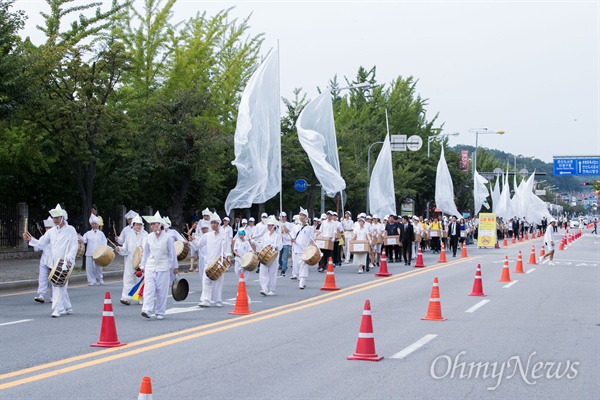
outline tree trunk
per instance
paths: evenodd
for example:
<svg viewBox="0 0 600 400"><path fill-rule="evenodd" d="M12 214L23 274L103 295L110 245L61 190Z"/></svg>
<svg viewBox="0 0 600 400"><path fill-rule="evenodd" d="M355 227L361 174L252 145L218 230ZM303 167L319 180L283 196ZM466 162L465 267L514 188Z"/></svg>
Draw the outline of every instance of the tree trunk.
<svg viewBox="0 0 600 400"><path fill-rule="evenodd" d="M178 193L172 196L172 214L170 217L173 227L180 228L184 226L183 209L189 190L191 183L191 179L192 173L189 168L184 171L181 183L180 188Z"/></svg>

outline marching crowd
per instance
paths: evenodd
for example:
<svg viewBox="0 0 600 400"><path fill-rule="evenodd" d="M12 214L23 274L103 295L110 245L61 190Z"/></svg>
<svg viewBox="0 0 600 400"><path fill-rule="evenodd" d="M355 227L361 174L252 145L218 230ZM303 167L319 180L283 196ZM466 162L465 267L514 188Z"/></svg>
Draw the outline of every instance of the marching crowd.
<svg viewBox="0 0 600 400"><path fill-rule="evenodd" d="M419 249L436 254L447 248L454 258L460 248L477 240L479 222L477 217L460 218L438 215L431 219L420 216L372 215L360 212L354 221L351 211L345 211L341 219L336 211L329 211L310 221L308 211L302 208L289 222L286 212L280 212L278 218L263 212L257 224L253 217L246 219L236 215L232 224L228 216L222 219L215 211L207 208L200 214L196 211L191 221L191 226L183 235L171 227L171 220L157 213L152 216L140 216L131 209L125 216L127 224L119 236L114 235L116 253L124 257L123 286L120 302L124 305L132 305L135 288L143 278L142 317L164 319L169 288L179 272L179 262L189 257L190 265L188 272L199 272L203 286L198 307L223 307L222 296L224 273L232 264L236 274L245 280L254 269L259 275L260 293L263 297L277 295L277 275L285 277L289 270L290 279L298 281L298 289L305 289L310 266L315 265L318 272L324 272L330 259L335 267L351 263L358 268L357 273L363 274L379 266L384 248L388 262L402 262L410 266ZM102 246L107 249L107 238L101 229L102 219L93 213L89 218L90 230L81 237L67 221L68 213L57 204L44 224L46 231L38 240L25 231L24 237L35 250L42 251L39 270L39 283L35 302L44 303L49 279L52 283L52 317L73 314L68 293L68 277L78 256L82 256L85 249L87 279L89 285L103 285L102 269L96 262L94 254ZM498 238L518 237L526 232L536 235L537 231L545 232L549 222L544 219L538 226L516 216L505 222L499 217L496 224ZM150 225L150 233L145 231L143 219Z"/></svg>

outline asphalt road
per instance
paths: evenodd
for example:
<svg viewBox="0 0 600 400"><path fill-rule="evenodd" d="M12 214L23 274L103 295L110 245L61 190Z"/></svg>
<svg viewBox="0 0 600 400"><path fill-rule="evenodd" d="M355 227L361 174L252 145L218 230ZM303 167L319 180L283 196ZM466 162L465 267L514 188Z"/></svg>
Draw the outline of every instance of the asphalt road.
<svg viewBox="0 0 600 400"><path fill-rule="evenodd" d="M311 269L307 290L298 290L296 281L279 277L277 296L260 297L257 274L250 274L249 288L251 316L231 316L238 281L230 271L225 278L224 299L229 299L224 308L198 309L200 277L187 275L192 290L187 301L176 303L170 297L165 321L147 320L140 316L141 306L119 304L121 285L117 279L95 287L72 285L69 291L75 314L55 319L50 318L50 305L32 302L33 291L2 293L0 300L0 399L136 399L143 375L152 378L153 399L399 399L430 398L474 399L491 398L568 399L596 399L600 397L600 308L599 281L600 249L598 237L586 234L556 255L554 265L527 265L532 244L539 254L541 238L494 250L468 247L469 258L448 258L449 263L437 264L438 255L424 254L426 268L420 269L390 263L391 278L378 278L372 273L358 275L354 266L345 265L334 272L339 291L320 291L326 276ZM346 360L356 349L366 299L371 303L374 342L380 362ZM105 349L89 347L99 339L104 293L111 292L119 340L128 344L122 347ZM434 276L439 278L443 322L425 321ZM481 264L485 297L470 297L477 264ZM513 283L499 283L504 256L508 256ZM523 255L524 274L513 274L519 249Z"/></svg>

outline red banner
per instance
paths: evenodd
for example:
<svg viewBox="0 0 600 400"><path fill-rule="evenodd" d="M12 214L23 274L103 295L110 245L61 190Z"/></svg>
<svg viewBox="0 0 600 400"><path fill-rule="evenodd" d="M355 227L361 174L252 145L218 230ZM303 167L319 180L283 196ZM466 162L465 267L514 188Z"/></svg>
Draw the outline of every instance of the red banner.
<svg viewBox="0 0 600 400"><path fill-rule="evenodd" d="M469 153L468 150L462 150L461 153L461 167L464 172L468 172L469 157Z"/></svg>

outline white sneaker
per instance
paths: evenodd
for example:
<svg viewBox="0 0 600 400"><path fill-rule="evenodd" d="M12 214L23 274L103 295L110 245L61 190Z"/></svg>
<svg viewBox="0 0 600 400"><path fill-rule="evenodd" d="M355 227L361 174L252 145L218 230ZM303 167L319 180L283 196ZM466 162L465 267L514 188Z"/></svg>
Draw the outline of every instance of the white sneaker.
<svg viewBox="0 0 600 400"><path fill-rule="evenodd" d="M269 291L267 294L267 296L273 296L277 294L273 291Z"/></svg>
<svg viewBox="0 0 600 400"><path fill-rule="evenodd" d="M53 318L57 318L61 316L61 314L58 310L54 310L51 315Z"/></svg>
<svg viewBox="0 0 600 400"><path fill-rule="evenodd" d="M261 290L260 293L261 295L266 296L267 296L267 292L265 290Z"/></svg>
<svg viewBox="0 0 600 400"><path fill-rule="evenodd" d="M553 266L556 265L556 264L550 261L548 264L549 266Z"/></svg>
<svg viewBox="0 0 600 400"><path fill-rule="evenodd" d="M38 296L39 297L35 297L34 300L35 301L40 303L44 303L45 301L44 297Z"/></svg>
<svg viewBox="0 0 600 400"><path fill-rule="evenodd" d="M206 308L210 307L210 304L206 302L200 302L199 304L198 302L198 307Z"/></svg>
<svg viewBox="0 0 600 400"><path fill-rule="evenodd" d="M156 317L157 320L162 320L164 319L164 315L160 314L157 314Z"/></svg>
<svg viewBox="0 0 600 400"><path fill-rule="evenodd" d="M362 274L363 272L363 268L361 267L360 269L359 267L358 274Z"/></svg>
<svg viewBox="0 0 600 400"><path fill-rule="evenodd" d="M224 305L220 302L216 302L215 305L217 307L221 307Z"/></svg>
<svg viewBox="0 0 600 400"><path fill-rule="evenodd" d="M549 258L545 258L542 263L542 264L546 264L550 262L550 259Z"/></svg>
<svg viewBox="0 0 600 400"><path fill-rule="evenodd" d="M69 308L63 311L59 313L62 315L72 315L73 313L73 309L71 308Z"/></svg>
<svg viewBox="0 0 600 400"><path fill-rule="evenodd" d="M299 285L299 289L305 289L305 286L301 285Z"/></svg>

